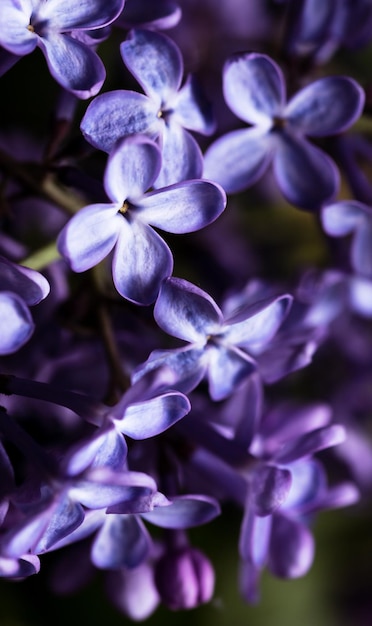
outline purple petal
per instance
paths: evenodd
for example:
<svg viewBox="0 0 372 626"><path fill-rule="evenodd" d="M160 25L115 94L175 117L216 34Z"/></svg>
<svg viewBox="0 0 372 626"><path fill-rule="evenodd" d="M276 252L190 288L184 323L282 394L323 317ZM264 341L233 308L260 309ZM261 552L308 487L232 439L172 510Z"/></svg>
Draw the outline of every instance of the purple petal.
<svg viewBox="0 0 372 626"><path fill-rule="evenodd" d="M83 443L79 443L76 449L72 449L67 456L63 460L62 467L62 471L70 476L75 476L81 473L89 467L109 466L113 470L118 469L122 469L126 458L127 448L124 438L111 425L110 428L98 429L94 436Z"/></svg>
<svg viewBox="0 0 372 626"><path fill-rule="evenodd" d="M104 65L98 56L93 50L70 35L48 32L47 36L40 38L38 43L46 58L50 72L60 85L80 98L85 99L97 94L103 84L106 74Z"/></svg>
<svg viewBox="0 0 372 626"><path fill-rule="evenodd" d="M304 139L284 132L277 136L278 141L274 157L274 171L279 186L283 194L289 202L301 208L310 210L319 208L322 204L332 199L339 187L339 173L333 161L324 152L312 145Z"/></svg>
<svg viewBox="0 0 372 626"><path fill-rule="evenodd" d="M240 532L239 545L239 552L242 559L252 561L256 566L261 567L265 564L267 558L272 521L272 516L258 517L255 513L252 505L249 501L246 506L243 520Z"/></svg>
<svg viewBox="0 0 372 626"><path fill-rule="evenodd" d="M29 25L32 12L32 5L30 1L24 0L16 3L12 0L3 0L1 5L0 28L0 45L14 55L21 56L28 54L34 50L37 45L38 38L36 34L27 29Z"/></svg>
<svg viewBox="0 0 372 626"><path fill-rule="evenodd" d="M146 562L131 570L125 569L121 569L114 572L108 572L106 575L107 579L107 591L111 601L119 611L134 621L142 621L149 617L160 603L160 599L154 581L153 564Z"/></svg>
<svg viewBox="0 0 372 626"><path fill-rule="evenodd" d="M220 514L220 508L217 502L213 499L205 496L192 495L174 497L169 505L156 507L152 511L141 515L144 519L162 528L175 529L186 529L206 523L210 521Z"/></svg>
<svg viewBox="0 0 372 626"><path fill-rule="evenodd" d="M40 562L38 557L34 555L23 555L23 557L19 559L5 558L7 557L0 556L0 578L13 579L11 578L21 579L29 576L38 573L40 569Z"/></svg>
<svg viewBox="0 0 372 626"><path fill-rule="evenodd" d="M211 106L202 93L196 80L193 76L189 76L182 88L178 93L176 101L173 108L173 115L177 122L185 128L198 132L205 135L210 135L215 131L216 125Z"/></svg>
<svg viewBox="0 0 372 626"><path fill-rule="evenodd" d="M325 77L310 84L297 93L288 104L285 111L285 118L294 131L313 136L323 136L330 135L344 131L356 121L361 114L365 98L363 89L353 79L340 76Z"/></svg>
<svg viewBox="0 0 372 626"><path fill-rule="evenodd" d="M16 351L28 341L34 330L34 324L29 310L25 303L18 295L8 292L0 292L0 355L10 354Z"/></svg>
<svg viewBox="0 0 372 626"><path fill-rule="evenodd" d="M58 249L62 256L66 258L75 272L82 272L95 266L110 253L119 237L120 229L123 225L124 219L118 212L118 206L110 204L97 204L86 206L73 216L59 235L57 242Z"/></svg>
<svg viewBox="0 0 372 626"><path fill-rule="evenodd" d="M109 153L120 138L137 133L143 133L153 139L157 138L163 127L163 121L157 117L158 107L147 97L142 94L131 91L116 90L99 95L90 103L82 120L80 128L86 140L95 147Z"/></svg>
<svg viewBox="0 0 372 626"><path fill-rule="evenodd" d="M167 245L153 229L138 219L123 219L121 231L115 250L112 269L115 287L122 296L138 304L149 305L154 302L158 294L162 281L172 274L173 266L173 260L172 255Z"/></svg>
<svg viewBox="0 0 372 626"><path fill-rule="evenodd" d="M175 43L165 35L155 32L138 29L134 29L130 33L126 41L121 44L120 49L123 61L142 87L146 94L156 101L159 107L164 106L168 109L168 104L172 106L171 98L179 88L182 79L183 65L181 53Z"/></svg>
<svg viewBox="0 0 372 626"><path fill-rule="evenodd" d="M203 378L206 372L208 362L206 353L204 349L195 349L188 346L177 350L153 351L146 362L135 371L133 379L135 382L149 372L160 367L166 366L174 372L175 378L171 386L176 388L183 393L188 393L196 387Z"/></svg>
<svg viewBox="0 0 372 626"><path fill-rule="evenodd" d="M162 167L159 175L155 183L156 188L164 187L179 182L192 179L201 178L203 166L203 157L199 145L189 132L183 128L170 116L169 121L163 127L160 143L162 150Z"/></svg>
<svg viewBox="0 0 372 626"><path fill-rule="evenodd" d="M144 439L156 436L170 427L183 417L190 411L191 407L189 400L182 394L175 392L168 392L145 402L131 405L126 410L122 420L115 420L117 427L126 435L134 439Z"/></svg>
<svg viewBox="0 0 372 626"><path fill-rule="evenodd" d="M207 335L212 334L222 325L222 313L213 300L208 294L186 280L173 277L163 282L154 309L154 317L160 327L169 334L189 342L198 342L206 340Z"/></svg>
<svg viewBox="0 0 372 626"><path fill-rule="evenodd" d="M272 124L272 118L282 115L285 99L285 84L281 70L268 56L256 53L235 55L225 64L223 78L223 85L225 100L235 115L246 122L258 125L268 130Z"/></svg>
<svg viewBox="0 0 372 626"><path fill-rule="evenodd" d="M344 236L349 234L358 227L364 225L366 222L366 217L370 211L369 207L355 200L346 200L327 205L322 208L321 217L322 225L326 233L332 236Z"/></svg>
<svg viewBox="0 0 372 626"><path fill-rule="evenodd" d="M284 295L279 297L265 301L249 307L243 312L247 314L247 319L230 324L228 320L226 322L226 329L222 335L228 342L245 348L254 353L261 350L270 340L274 336L288 313L292 300L291 295ZM243 316L240 312L239 317Z"/></svg>
<svg viewBox="0 0 372 626"><path fill-rule="evenodd" d="M125 0L98 0L81 0L77 2L74 0L48 0L48 2L38 2L39 5L36 12L37 20L41 22L47 20L49 28L62 31L69 31L77 29L93 29L105 26L109 24L120 14L123 9Z"/></svg>
<svg viewBox="0 0 372 626"><path fill-rule="evenodd" d="M270 545L270 549L269 568L274 575L284 578L297 578L306 574L311 566L314 558L314 540L312 535L308 529L303 525L295 521L280 515L275 515L272 530Z"/></svg>
<svg viewBox="0 0 372 626"><path fill-rule="evenodd" d="M350 279L349 290L350 305L353 311L364 317L370 318L372 315L372 281L363 277L354 276Z"/></svg>
<svg viewBox="0 0 372 626"><path fill-rule="evenodd" d="M142 219L150 224L167 232L176 233L186 233L198 230L213 222L222 212L226 205L226 196L222 188L211 182L200 180L191 180L184 183L179 183L148 194L141 199L138 209Z"/></svg>
<svg viewBox="0 0 372 626"><path fill-rule="evenodd" d="M159 149L156 144L147 137L142 135L135 135L121 140L114 148L109 157L105 173L104 183L106 192L112 201L121 205L127 200L134 202L140 198L153 184L158 175L161 164L161 155Z"/></svg>
<svg viewBox="0 0 372 626"><path fill-rule="evenodd" d="M272 142L269 134L257 128L250 128L233 131L224 135L211 144L205 153L203 177L218 182L229 194L244 190L255 183L267 169L272 158Z"/></svg>
<svg viewBox="0 0 372 626"><path fill-rule="evenodd" d="M151 544L150 536L140 518L133 515L112 515L108 514L104 523L93 543L91 554L93 564L98 568L107 569L132 568L141 564L149 555Z"/></svg>
<svg viewBox="0 0 372 626"><path fill-rule="evenodd" d="M0 290L13 292L19 296L30 306L37 304L49 294L50 289L50 285L43 275L36 271L29 268L12 263L3 257L0 257Z"/></svg>
<svg viewBox="0 0 372 626"><path fill-rule="evenodd" d="M83 508L79 503L73 502L65 496L58 507L57 507L48 521L48 523L36 545L35 545L32 552L39 554L48 550L57 542L67 536L82 524L85 514Z"/></svg>
<svg viewBox="0 0 372 626"><path fill-rule="evenodd" d="M156 485L152 478L144 473L136 472L115 472L107 468L95 468L86 473L86 477L76 481L75 485L71 487L69 492L71 496L89 509L96 509L105 508L123 502L130 502L135 505L135 502L145 496L156 492Z"/></svg>
<svg viewBox="0 0 372 626"><path fill-rule="evenodd" d="M289 470L280 468L273 466L267 465L258 469L254 473L252 484L252 496L254 500L256 514L260 516L266 516L271 514L284 503L288 496L292 482L292 476Z"/></svg>
<svg viewBox="0 0 372 626"><path fill-rule="evenodd" d="M351 251L351 262L354 270L365 277L372 278L372 220L365 220L365 223L360 225L357 229L352 242Z"/></svg>
<svg viewBox="0 0 372 626"><path fill-rule="evenodd" d="M213 400L218 401L226 398L232 394L244 380L248 378L256 369L256 365L249 355L235 347L229 347L222 344L208 346L208 369L209 391L210 395Z"/></svg>
<svg viewBox="0 0 372 626"><path fill-rule="evenodd" d="M323 496L327 489L326 480L326 476L324 468L317 459L309 458L305 458L290 464L288 468L290 470L292 477L291 487L287 498L282 506L282 511L288 511L289 515L303 515L305 511L311 510L314 503L318 502Z"/></svg>
<svg viewBox="0 0 372 626"><path fill-rule="evenodd" d="M340 444L345 440L346 433L344 427L335 423L334 425L318 429L312 432L307 433L289 442L281 448L279 452L275 457L278 462L287 464L302 458L313 454L320 450Z"/></svg>

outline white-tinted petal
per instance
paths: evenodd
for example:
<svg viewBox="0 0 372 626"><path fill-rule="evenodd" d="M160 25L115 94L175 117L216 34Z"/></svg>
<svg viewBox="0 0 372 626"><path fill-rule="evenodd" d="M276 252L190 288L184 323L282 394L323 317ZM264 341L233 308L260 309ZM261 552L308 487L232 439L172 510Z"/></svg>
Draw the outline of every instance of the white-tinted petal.
<svg viewBox="0 0 372 626"><path fill-rule="evenodd" d="M211 398L216 401L224 399L231 395L240 385L244 381L256 370L256 364L250 356L236 348L219 344L217 345L208 346L208 369L209 391Z"/></svg>
<svg viewBox="0 0 372 626"><path fill-rule="evenodd" d="M98 204L85 207L75 214L60 233L57 242L58 249L64 258L68 260L72 268L76 272L81 272L89 269L104 259L112 249L117 241L123 218L118 212L118 207L114 205L104 204Z"/></svg>
<svg viewBox="0 0 372 626"><path fill-rule="evenodd" d="M272 143L269 135L260 128L250 128L233 131L224 135L211 144L204 155L204 166L203 177L218 183L229 193L233 193L244 190L255 183L262 175L268 167L272 157Z"/></svg>
<svg viewBox="0 0 372 626"><path fill-rule="evenodd" d="M199 145L191 134L170 117L169 121L163 125L162 133L160 139L160 144L162 151L162 167L154 186L158 188L164 187L182 181L192 179L201 178L203 166L203 157Z"/></svg>
<svg viewBox="0 0 372 626"><path fill-rule="evenodd" d="M107 569L132 568L137 566L146 559L149 554L151 543L149 534L140 518L134 515L112 515L108 514L104 524L100 530L93 544L91 554L93 564L98 568Z"/></svg>
<svg viewBox="0 0 372 626"><path fill-rule="evenodd" d="M173 115L179 124L186 128L206 135L210 135L215 131L216 125L211 106L202 93L200 88L196 80L193 76L189 76L187 80L173 101Z"/></svg>
<svg viewBox="0 0 372 626"><path fill-rule="evenodd" d="M9 292L0 292L0 355L10 354L18 350L31 336L34 330L34 324L28 308L23 300L16 294Z"/></svg>
<svg viewBox="0 0 372 626"><path fill-rule="evenodd" d="M60 85L80 98L85 99L97 94L103 84L106 74L104 65L96 53L89 47L69 35L61 34L53 32L48 32L47 36L39 38L38 44L43 52L46 58L50 72Z"/></svg>
<svg viewBox="0 0 372 626"><path fill-rule="evenodd" d="M30 0L20 0L16 3L12 0L3 0L1 4L0 19L0 45L15 55L23 56L33 51L37 45L37 35L29 30L28 28L32 11L32 5Z"/></svg>
<svg viewBox="0 0 372 626"><path fill-rule="evenodd" d="M154 139L158 137L163 127L163 121L157 117L157 106L145 95L131 91L117 90L102 94L92 100L82 120L80 128L86 140L98 149L110 152L119 138L138 133L143 133Z"/></svg>
<svg viewBox="0 0 372 626"><path fill-rule="evenodd" d="M221 512L217 501L211 499L205 496L191 495L174 497L169 505L156 507L148 513L143 514L144 519L162 528L177 529L185 529L200 525L208 522L215 518Z"/></svg>
<svg viewBox="0 0 372 626"><path fill-rule="evenodd" d="M186 280L172 277L162 284L158 298L154 308L154 317L161 328L169 334L189 342L204 342L208 334L215 332L220 326L222 322L222 313L213 300L208 294Z"/></svg>
<svg viewBox="0 0 372 626"><path fill-rule="evenodd" d="M310 136L324 136L342 132L352 125L361 114L365 98L363 89L351 78L339 76L325 77L314 82L304 88L295 95L288 104L285 111L285 117L289 124L297 131Z"/></svg>
<svg viewBox="0 0 372 626"><path fill-rule="evenodd" d="M63 32L79 29L93 29L110 24L121 12L124 6L124 0L91 0L60 0L48 0L47 2L39 1L36 13L36 20L42 22L46 20L49 28Z"/></svg>
<svg viewBox="0 0 372 626"><path fill-rule="evenodd" d="M368 211L368 207L357 201L353 200L345 200L324 206L321 213L321 219L322 225L326 233L332 236L344 236L349 234L360 225L361 227L366 221L366 208Z"/></svg>
<svg viewBox="0 0 372 626"><path fill-rule="evenodd" d="M202 180L194 180L174 185L148 194L142 198L138 209L142 219L154 226L171 233L186 233L198 230L213 222L222 212L226 204L226 195L221 187L213 183Z"/></svg>
<svg viewBox="0 0 372 626"><path fill-rule="evenodd" d="M173 260L172 255L167 245L151 227L137 219L127 219L123 217L123 222L120 234L115 250L113 261L113 276L115 287L122 296L138 304L148 305L155 301L162 281L173 273Z"/></svg>
<svg viewBox="0 0 372 626"><path fill-rule="evenodd" d="M319 209L322 204L331 200L337 192L339 185L339 174L335 164L329 156L319 149L300 137L296 137L287 133L281 133L277 138L277 143L273 162L275 175L280 189L287 200L296 206L309 210Z"/></svg>
<svg viewBox="0 0 372 626"><path fill-rule="evenodd" d="M116 422L116 426L126 435L134 439L144 439L156 436L170 427L189 412L191 407L188 398L179 392L172 391L141 403L133 404L126 409L123 419Z"/></svg>
<svg viewBox="0 0 372 626"><path fill-rule="evenodd" d="M274 117L282 115L285 99L285 84L281 70L268 56L257 53L236 54L225 64L223 78L223 87L225 99L232 111L241 119L249 123L256 124L266 129L270 128Z"/></svg>
<svg viewBox="0 0 372 626"><path fill-rule="evenodd" d="M247 318L239 322L230 324L227 321L223 336L228 342L248 349L253 352L260 351L270 340L276 333L288 312L290 306L292 302L292 297L288 295L284 295L269 301L263 301L262 305L258 311L253 309L251 316L249 308L247 310Z"/></svg>
<svg viewBox="0 0 372 626"><path fill-rule="evenodd" d="M161 157L159 149L155 143L147 137L143 135L136 135L122 139L115 147L109 157L105 174L104 181L106 192L113 202L121 204L126 200L135 200L141 198L144 193L151 187L159 172L161 163Z"/></svg>
<svg viewBox="0 0 372 626"><path fill-rule="evenodd" d="M163 34L147 30L135 29L130 32L126 41L121 44L120 49L123 60L128 68L138 81L148 96L158 103L159 107L166 106L168 101L178 89L181 83L183 68L182 57L179 49L171 39Z"/></svg>

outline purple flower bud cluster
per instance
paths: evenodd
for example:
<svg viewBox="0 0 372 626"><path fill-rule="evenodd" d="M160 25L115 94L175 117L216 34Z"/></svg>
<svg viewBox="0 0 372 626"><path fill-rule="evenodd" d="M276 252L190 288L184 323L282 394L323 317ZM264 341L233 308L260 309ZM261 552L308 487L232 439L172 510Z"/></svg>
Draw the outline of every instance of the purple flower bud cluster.
<svg viewBox="0 0 372 626"><path fill-rule="evenodd" d="M0 74L3 87L0 144L0 577L8 581L28 579L50 562L47 593L66 594L89 584L92 573L100 570L110 602L132 621L145 620L161 603L171 611L195 608L214 599L216 577L212 550L196 542L190 529L209 523L218 552L219 522L236 510L241 521L235 537L240 564L232 576L243 599L251 605L261 600L261 577L265 568L277 578L294 579L308 574L315 557L314 519L324 510L370 503L372 482L371 395L372 339L372 217L371 78L351 53L370 46L371 5L362 0L286 0L282 2L189 0L3 0L0 10ZM38 47L43 70L38 89L23 96L21 118L16 112L28 68L38 67Z"/></svg>

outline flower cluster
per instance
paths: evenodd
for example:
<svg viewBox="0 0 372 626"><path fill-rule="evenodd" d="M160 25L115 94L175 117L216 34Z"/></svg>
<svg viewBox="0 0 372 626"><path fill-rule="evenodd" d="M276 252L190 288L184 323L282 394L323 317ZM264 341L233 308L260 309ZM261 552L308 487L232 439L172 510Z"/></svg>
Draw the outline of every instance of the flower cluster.
<svg viewBox="0 0 372 626"><path fill-rule="evenodd" d="M147 619L161 602L171 610L194 608L213 599L215 580L213 558L193 543L189 529L211 522L218 535L218 518L237 508L243 521L235 536L240 560L236 583L246 603L259 602L262 569L281 579L301 578L310 570L315 554L314 520L321 511L368 501L372 485L370 432L372 343L372 184L368 177L372 156L368 133L371 104L366 76L351 63L342 72L342 50L369 46L372 11L365 1L303 0L214 2L127 0L2 0L0 19L0 69L5 106L11 111L23 71L38 64L37 47L48 62L36 90L29 94L21 117L1 115L0 145L0 578L19 581L39 572L45 558L51 565L50 585L56 593L68 593L88 583L94 570L103 570L110 600L119 611L134 620ZM246 28L239 16L249 12Z"/></svg>

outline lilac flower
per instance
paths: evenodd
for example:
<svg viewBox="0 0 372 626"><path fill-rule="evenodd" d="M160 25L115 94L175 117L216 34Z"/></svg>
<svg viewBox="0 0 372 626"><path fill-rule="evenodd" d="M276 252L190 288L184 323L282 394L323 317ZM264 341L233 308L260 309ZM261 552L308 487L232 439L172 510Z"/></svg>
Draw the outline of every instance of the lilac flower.
<svg viewBox="0 0 372 626"><path fill-rule="evenodd" d="M34 324L28 307L37 304L49 294L49 283L40 273L25 267L19 266L0 256L0 355L9 354L15 352L29 340L34 330Z"/></svg>
<svg viewBox="0 0 372 626"><path fill-rule="evenodd" d="M131 472L125 468L126 449L116 436L114 429L98 429L94 436L72 448L53 472L53 466L45 468L45 475L40 483L38 498L33 497L30 487L23 488L23 494L13 496L13 503L19 512L11 524L12 518L4 524L10 528L3 536L1 542L1 551L6 557L19 558L25 553L39 554L49 550L64 538L70 535L83 524L86 514L85 509L102 510L121 501L127 501L127 506L136 511L136 501L142 511L142 501L156 491L156 485L151 477L141 472Z"/></svg>
<svg viewBox="0 0 372 626"><path fill-rule="evenodd" d="M121 53L125 64L143 88L145 95L131 91L113 91L102 94L91 102L81 123L81 129L86 139L97 148L110 152L118 139L136 133L143 133L158 141L162 150L162 167L156 180L156 188L192 178L200 178L202 171L202 156L199 146L188 130L192 130L209 135L214 129L213 121L208 107L201 96L193 79L189 78L181 88L183 66L181 54L177 46L165 35L156 32L134 29L121 47Z"/></svg>
<svg viewBox="0 0 372 626"><path fill-rule="evenodd" d="M185 347L174 350L154 351L147 362L136 371L135 380L149 370L162 364L174 369L177 376L177 388L185 392L193 390L204 377L208 376L210 396L215 400L220 400L228 396L248 377L257 369L254 357L269 343L287 314L292 300L291 296L287 295L256 302L225 319L221 310L209 295L194 285L184 280L172 277L163 282L154 310L155 319L161 328L171 335L190 343Z"/></svg>
<svg viewBox="0 0 372 626"><path fill-rule="evenodd" d="M230 193L246 189L260 178L272 162L276 179L280 189L288 201L304 209L315 209L335 195L339 184L339 175L334 162L323 152L308 142L306 136L321 137L341 132L350 127L361 113L364 101L364 92L353 79L341 76L322 78L302 89L286 103L284 78L279 67L266 55L255 53L247 53L233 56L225 65L223 77L224 97L234 114L254 127L233 131L219 138L210 146L205 155L205 176L220 183Z"/></svg>
<svg viewBox="0 0 372 626"><path fill-rule="evenodd" d="M89 205L77 213L60 233L58 244L60 252L70 263L73 271L82 272L102 261L115 247L112 270L115 286L122 296L138 304L149 305L156 299L162 280L171 275L173 267L172 254L166 244L150 225L174 233L185 233L200 229L215 220L225 207L225 194L219 186L203 180L191 180L151 192L145 193L153 184L160 170L161 156L158 146L147 137L138 135L122 139L115 148L109 158L104 180L106 192L112 203Z"/></svg>
<svg viewBox="0 0 372 626"><path fill-rule="evenodd" d="M352 234L351 259L351 264L354 270L366 278L372 278L372 207L355 200L345 200L324 206L321 213L322 226L327 234L336 237L341 237Z"/></svg>
<svg viewBox="0 0 372 626"><path fill-rule="evenodd" d="M122 10L124 5L124 0L93 0L89 1L65 0L3 0L0 21L0 44L11 54L19 57L29 54L37 47L41 49L47 61L49 69L54 78L66 89L81 98L87 98L97 93L102 86L105 76L105 70L101 61L92 48L79 41L79 37L74 36L73 31L95 30L112 23Z"/></svg>
<svg viewBox="0 0 372 626"><path fill-rule="evenodd" d="M345 430L341 425L330 423L331 411L327 405L317 404L305 407L297 407L290 404L283 404L265 413L261 420L255 418L256 428L255 433L245 421L252 418L249 404L240 402L234 406L234 395L227 406L228 414L232 412L235 423L227 438L221 435L219 426L209 427L214 449L211 453L205 425L205 447L196 449L190 462L191 471L200 479L204 477L212 493L218 493L220 499L232 500L244 507L244 516L240 532L239 549L242 560L241 591L248 602L257 602L259 578L262 568L267 566L274 575L286 578L296 578L305 574L311 566L314 554L314 540L308 525L314 514L323 509L350 505L358 499L358 491L349 481L333 487L328 487L323 466L313 457L316 452L339 444L345 440ZM191 427L189 436L192 441L194 435Z"/></svg>
<svg viewBox="0 0 372 626"><path fill-rule="evenodd" d="M51 547L54 550L79 541L94 534L91 550L91 559L96 568L113 570L124 568L133 569L144 563L151 553L153 545L150 535L144 523L146 521L168 531L181 530L201 525L214 519L220 512L220 508L216 500L207 496L193 495L175 496L169 499L159 492L146 493L137 499L132 498L107 508L88 511L82 524Z"/></svg>

